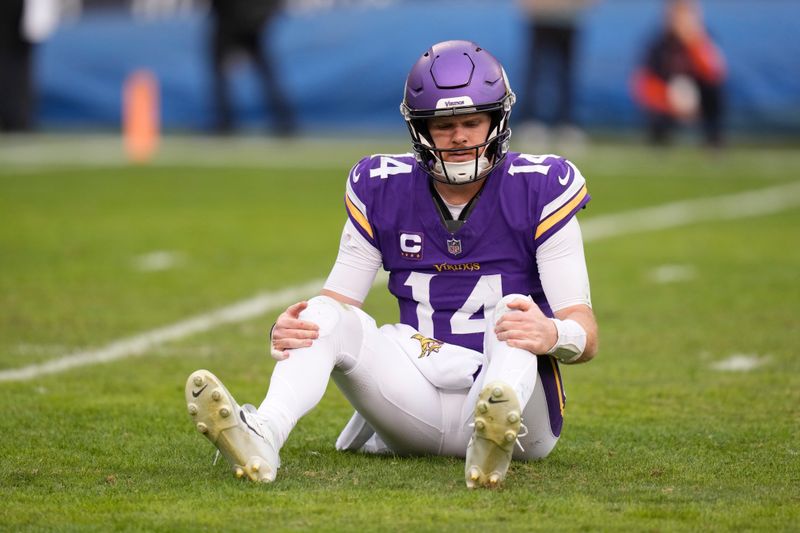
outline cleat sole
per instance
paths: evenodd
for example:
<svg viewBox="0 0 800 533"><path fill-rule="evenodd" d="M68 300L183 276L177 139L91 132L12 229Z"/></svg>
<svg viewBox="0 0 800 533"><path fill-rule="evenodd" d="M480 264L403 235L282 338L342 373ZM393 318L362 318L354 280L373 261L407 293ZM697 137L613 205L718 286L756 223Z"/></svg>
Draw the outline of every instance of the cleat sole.
<svg viewBox="0 0 800 533"><path fill-rule="evenodd" d="M510 463L521 423L519 402L513 389L505 383L496 382L488 385L482 390L476 403L474 418L474 432L467 449L465 465L465 480L468 488L485 487L498 488L504 480Z"/></svg>
<svg viewBox="0 0 800 533"><path fill-rule="evenodd" d="M272 482L275 478L280 461L271 439L267 441L252 437L252 433L239 418L241 410L233 397L216 376L205 370L198 370L188 378L185 391L187 406L197 429L201 433L215 446L230 465L236 478L246 478L258 482ZM211 390L211 394L202 394L201 389L207 387Z"/></svg>

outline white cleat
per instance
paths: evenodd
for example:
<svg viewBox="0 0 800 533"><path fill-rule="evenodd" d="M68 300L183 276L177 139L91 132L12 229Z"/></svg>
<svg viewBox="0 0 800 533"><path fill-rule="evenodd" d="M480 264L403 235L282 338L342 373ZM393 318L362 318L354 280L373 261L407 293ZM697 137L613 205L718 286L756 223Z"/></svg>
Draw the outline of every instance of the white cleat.
<svg viewBox="0 0 800 533"><path fill-rule="evenodd" d="M196 428L212 442L231 466L236 477L241 478L246 477L255 482L271 482L275 479L280 461L271 430L257 415L254 407L239 405L217 377L207 370L198 370L189 377L186 384L185 393L188 410Z"/></svg>
<svg viewBox="0 0 800 533"><path fill-rule="evenodd" d="M510 386L501 382L495 382L484 387L479 396L475 411L474 431L467 449L465 467L465 480L468 488L486 487L493 488L499 487L505 478L510 462L521 424L520 405L516 394Z"/></svg>

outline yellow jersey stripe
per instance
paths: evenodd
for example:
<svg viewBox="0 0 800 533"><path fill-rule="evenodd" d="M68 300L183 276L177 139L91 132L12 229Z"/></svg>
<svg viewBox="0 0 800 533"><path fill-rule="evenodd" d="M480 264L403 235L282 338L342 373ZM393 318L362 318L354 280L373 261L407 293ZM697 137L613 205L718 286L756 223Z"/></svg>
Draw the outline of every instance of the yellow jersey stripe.
<svg viewBox="0 0 800 533"><path fill-rule="evenodd" d="M568 215L584 198L587 194L587 188L585 184L570 202L566 204L543 221L538 225L535 234L535 239L540 237L544 233Z"/></svg>
<svg viewBox="0 0 800 533"><path fill-rule="evenodd" d="M345 200L347 209L351 216L367 233L370 237L374 239L373 231L366 217L353 203L347 195L345 195Z"/></svg>
<svg viewBox="0 0 800 533"><path fill-rule="evenodd" d="M555 380L557 387L560 412L563 417L564 411L564 397L562 387L561 377L560 372L556 363L553 357L548 357L553 368Z"/></svg>

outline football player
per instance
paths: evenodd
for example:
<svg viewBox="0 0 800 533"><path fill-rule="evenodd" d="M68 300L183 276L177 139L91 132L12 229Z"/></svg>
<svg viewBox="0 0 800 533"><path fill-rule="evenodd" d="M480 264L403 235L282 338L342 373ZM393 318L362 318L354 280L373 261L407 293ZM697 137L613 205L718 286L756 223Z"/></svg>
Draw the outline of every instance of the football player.
<svg viewBox="0 0 800 533"><path fill-rule="evenodd" d="M412 138L413 153L366 156L349 171L344 199L347 216L337 258L320 296L290 306L279 316L270 336L271 354L277 361L266 397L259 407L238 404L216 376L202 369L190 375L185 389L189 412L198 430L214 443L239 477L272 482L279 466L279 451L298 419L319 403L331 376L356 411L336 442L337 449L402 455L435 454L465 457L465 479L467 487L496 487L503 482L511 459L534 460L548 456L561 434L565 396L558 364L586 363L597 351L597 327L592 311L580 229L576 215L589 201L585 180L573 163L554 155L530 155L509 152L509 118L515 98L501 64L487 51L468 41L446 41L433 46L421 56L408 74L401 109ZM380 326L360 308L380 267L389 272L388 288L400 304L400 323Z"/></svg>

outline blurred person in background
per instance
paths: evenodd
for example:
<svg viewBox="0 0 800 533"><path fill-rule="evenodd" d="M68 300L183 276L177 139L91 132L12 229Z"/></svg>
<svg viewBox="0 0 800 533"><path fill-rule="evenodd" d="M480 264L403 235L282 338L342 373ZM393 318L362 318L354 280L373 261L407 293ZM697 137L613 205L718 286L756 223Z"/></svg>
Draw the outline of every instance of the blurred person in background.
<svg viewBox="0 0 800 533"><path fill-rule="evenodd" d="M723 141L722 122L724 109L723 100L723 84L726 74L725 62L721 51L709 36L704 24L700 4L694 0L667 0L664 27L649 44L642 64L633 75L632 90L636 101L647 113L648 140L653 144L662 145L668 143L672 132L677 125L691 123L700 120L705 142L709 147L720 147Z"/></svg>
<svg viewBox="0 0 800 533"><path fill-rule="evenodd" d="M211 59L213 74L213 100L215 115L213 127L216 132L222 134L232 133L235 127L234 112L228 80L228 70L242 56L253 64L262 86L265 112L271 111L273 116L272 131L279 136L291 136L296 130L294 114L276 73L272 55L271 22L282 7L282 0L211 0L211 11L213 22L211 41Z"/></svg>
<svg viewBox="0 0 800 533"><path fill-rule="evenodd" d="M184 397L195 428L219 448L237 476L261 482L273 482L280 464L279 451L300 418L320 403L331 377L356 410L336 441L336 449L368 453L463 456L466 487L496 487L503 482L512 458L524 461L543 459L554 449L561 433L565 400L559 365L590 362L597 350L597 327L591 306L589 282L577 213L590 201L584 177L572 163L557 155L532 155L509 152L509 120L515 97L501 64L486 50L469 41L445 41L422 53L407 77L401 109L411 136L414 154L377 154L363 158L349 171L344 200L347 215L336 260L319 296L291 305L278 317L270 338L271 355L277 360L265 399L259 407L238 404L219 379L207 370L197 370L187 380ZM400 323L379 326L361 307L380 269L389 271L388 289L400 304Z"/></svg>
<svg viewBox="0 0 800 533"><path fill-rule="evenodd" d="M34 121L35 95L33 72L33 57L35 44L45 39L56 28L58 21L58 0L1 0L0 5L0 131L13 132L22 132L32 130Z"/></svg>
<svg viewBox="0 0 800 533"><path fill-rule="evenodd" d="M521 123L516 132L522 140L537 145L546 145L551 131L562 141L569 144L584 142L584 134L577 125L574 109L575 85L575 62L580 33L581 18L586 9L597 0L520 0L521 7L527 16L527 68L523 79L524 92L520 103L519 118Z"/></svg>

